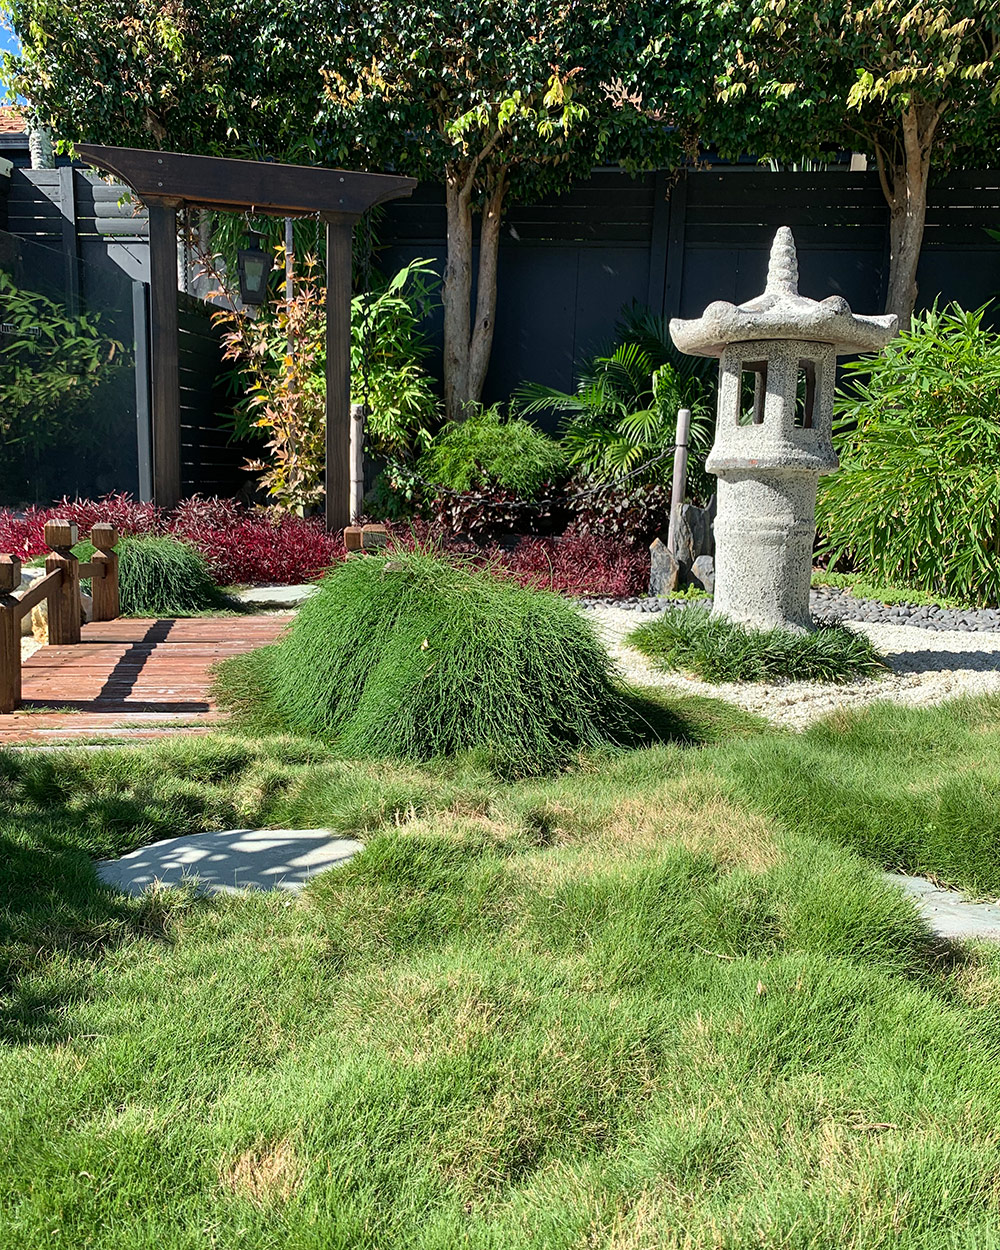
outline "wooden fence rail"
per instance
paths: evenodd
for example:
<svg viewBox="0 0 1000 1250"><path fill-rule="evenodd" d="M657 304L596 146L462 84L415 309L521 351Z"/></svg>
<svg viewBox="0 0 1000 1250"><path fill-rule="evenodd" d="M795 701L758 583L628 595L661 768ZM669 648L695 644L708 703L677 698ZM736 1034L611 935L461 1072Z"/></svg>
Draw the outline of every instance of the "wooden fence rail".
<svg viewBox="0 0 1000 1250"><path fill-rule="evenodd" d="M48 640L51 645L73 645L80 642L82 610L80 584L82 579L90 579L92 586L92 620L111 621L119 615L118 558L115 549L118 539L117 531L109 524L94 524L89 538L96 550L92 561L81 564L71 550L79 538L77 525L55 518L44 525L44 538L50 552L45 561L45 575L19 597L12 593L21 585L21 560L11 555L0 555L0 714L14 711L21 703L21 621L43 600L47 602Z"/></svg>

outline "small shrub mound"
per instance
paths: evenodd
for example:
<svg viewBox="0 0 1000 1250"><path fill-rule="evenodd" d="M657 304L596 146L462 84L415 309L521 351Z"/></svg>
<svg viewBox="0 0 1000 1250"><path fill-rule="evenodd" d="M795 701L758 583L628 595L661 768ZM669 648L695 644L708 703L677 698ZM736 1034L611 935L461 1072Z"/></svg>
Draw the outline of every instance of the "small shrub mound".
<svg viewBox="0 0 1000 1250"><path fill-rule="evenodd" d="M329 572L281 642L225 664L220 673L218 692L223 705L268 725L328 737L347 755L418 759L481 750L497 770L518 775L543 771L566 762L576 750L618 742L626 731L627 704L613 681L610 659L588 623L568 604L552 594L523 588L483 570L417 550L351 560Z"/></svg>
<svg viewBox="0 0 1000 1250"><path fill-rule="evenodd" d="M190 545L173 538L150 535L121 538L118 545L120 605L122 616L178 617L230 606L215 585L204 557Z"/></svg>
<svg viewBox="0 0 1000 1250"><path fill-rule="evenodd" d="M858 677L872 677L884 673L885 666L867 638L840 625L821 626L814 632L803 635L784 630L753 630L711 615L708 609L699 605L665 610L659 618L640 627L630 635L629 642L664 668L689 671L711 682L820 681L840 684Z"/></svg>

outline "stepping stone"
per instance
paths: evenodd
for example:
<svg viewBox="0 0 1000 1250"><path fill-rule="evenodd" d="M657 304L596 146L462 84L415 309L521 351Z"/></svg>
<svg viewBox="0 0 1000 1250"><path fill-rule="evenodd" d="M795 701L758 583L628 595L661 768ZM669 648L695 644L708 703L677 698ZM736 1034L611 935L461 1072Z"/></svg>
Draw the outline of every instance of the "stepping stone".
<svg viewBox="0 0 1000 1250"><path fill-rule="evenodd" d="M298 585L260 586L235 592L232 597L242 603L261 609L289 609L299 607L318 590L316 584L300 584Z"/></svg>
<svg viewBox="0 0 1000 1250"><path fill-rule="evenodd" d="M896 885L914 899L923 918L934 933L940 937L951 940L966 939L1000 941L1000 906L990 903L971 902L960 891L942 888L923 878L901 874L887 873L883 875L888 882Z"/></svg>
<svg viewBox="0 0 1000 1250"><path fill-rule="evenodd" d="M119 859L100 861L95 865L101 882L135 896L154 885L175 886L194 884L202 894L233 893L249 890L280 890L288 892L299 891L313 875L345 863L363 849L363 844L353 839L336 837L327 829L297 830L256 830L242 829L177 837L145 846Z"/></svg>

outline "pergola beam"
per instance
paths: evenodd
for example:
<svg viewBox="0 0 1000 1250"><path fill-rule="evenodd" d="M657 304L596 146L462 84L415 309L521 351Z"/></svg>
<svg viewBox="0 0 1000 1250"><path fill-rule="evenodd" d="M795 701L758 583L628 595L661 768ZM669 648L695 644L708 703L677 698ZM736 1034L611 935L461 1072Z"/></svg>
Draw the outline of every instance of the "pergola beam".
<svg viewBox="0 0 1000 1250"><path fill-rule="evenodd" d="M409 178L264 162L82 144L76 149L82 159L121 178L148 207L150 226L151 348L153 476L154 502L168 508L177 503L181 489L181 446L177 298L176 219L178 209L201 208L285 217L318 214L326 224L327 247L326 404L326 525L334 531L350 522L350 403L351 269L353 227L362 213L376 204L411 194L417 182Z"/></svg>

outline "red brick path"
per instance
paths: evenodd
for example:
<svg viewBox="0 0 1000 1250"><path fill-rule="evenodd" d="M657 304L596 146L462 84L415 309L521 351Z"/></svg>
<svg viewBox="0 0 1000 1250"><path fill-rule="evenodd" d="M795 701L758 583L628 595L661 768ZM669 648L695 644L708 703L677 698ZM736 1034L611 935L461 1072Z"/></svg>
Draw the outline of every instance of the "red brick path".
<svg viewBox="0 0 1000 1250"><path fill-rule="evenodd" d="M209 696L211 667L222 659L274 641L292 619L290 613L174 620L128 619L85 625L80 645L40 648L22 667L23 706L12 714L0 715L0 747L18 742L56 743L94 737L149 738L174 733L206 733L219 716Z"/></svg>

